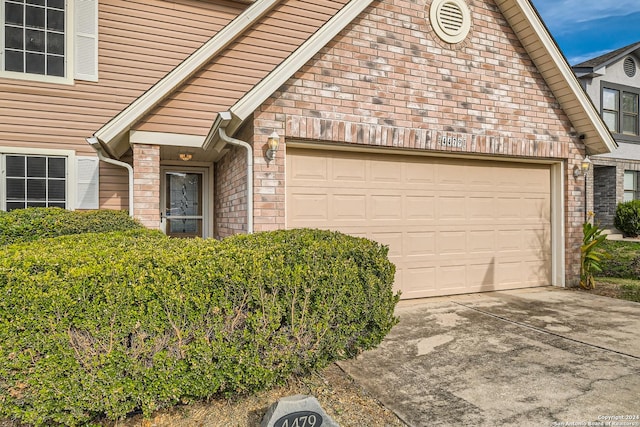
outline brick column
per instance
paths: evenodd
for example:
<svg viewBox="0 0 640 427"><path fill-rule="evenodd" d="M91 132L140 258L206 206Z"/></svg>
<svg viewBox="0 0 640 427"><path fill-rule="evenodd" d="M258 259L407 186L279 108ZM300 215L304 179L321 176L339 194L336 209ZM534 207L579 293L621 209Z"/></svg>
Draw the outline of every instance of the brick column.
<svg viewBox="0 0 640 427"><path fill-rule="evenodd" d="M153 229L160 229L160 147L156 145L137 144L133 144L134 194L134 217L140 221L147 227Z"/></svg>

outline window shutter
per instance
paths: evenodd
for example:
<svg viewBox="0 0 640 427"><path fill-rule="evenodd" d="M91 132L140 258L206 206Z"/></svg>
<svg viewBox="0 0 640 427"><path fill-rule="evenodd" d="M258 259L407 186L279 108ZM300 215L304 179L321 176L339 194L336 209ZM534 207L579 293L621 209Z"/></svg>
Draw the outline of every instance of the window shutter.
<svg viewBox="0 0 640 427"><path fill-rule="evenodd" d="M98 0L74 0L74 43L75 49L74 53L75 71L74 78L78 80L98 81Z"/></svg>
<svg viewBox="0 0 640 427"><path fill-rule="evenodd" d="M99 209L99 159L95 157L79 157L76 157L77 185L76 209Z"/></svg>

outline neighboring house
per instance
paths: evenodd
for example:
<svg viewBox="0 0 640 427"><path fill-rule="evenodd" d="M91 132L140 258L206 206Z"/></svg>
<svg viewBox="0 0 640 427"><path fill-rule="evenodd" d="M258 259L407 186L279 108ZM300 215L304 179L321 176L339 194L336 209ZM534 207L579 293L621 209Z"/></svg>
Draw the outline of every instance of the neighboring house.
<svg viewBox="0 0 640 427"><path fill-rule="evenodd" d="M34 1L1 0L3 22L0 122L1 210L34 205L64 206L69 209L102 208L130 209L145 224L174 236L224 237L236 233L298 227L331 228L389 244L391 259L397 265L396 284L406 298L549 285L577 284L584 211L583 178L572 173L586 155L603 154L616 148L613 139L528 0L352 0L160 1L80 0L33 5ZM269 151L269 138L275 133L280 137L277 151Z"/></svg>
<svg viewBox="0 0 640 427"><path fill-rule="evenodd" d="M613 227L615 212L618 203L640 199L640 69L640 41L574 66L573 70L612 134L619 147L611 153L594 156L592 160L594 166L592 194L590 204L593 208L596 220L606 227Z"/></svg>

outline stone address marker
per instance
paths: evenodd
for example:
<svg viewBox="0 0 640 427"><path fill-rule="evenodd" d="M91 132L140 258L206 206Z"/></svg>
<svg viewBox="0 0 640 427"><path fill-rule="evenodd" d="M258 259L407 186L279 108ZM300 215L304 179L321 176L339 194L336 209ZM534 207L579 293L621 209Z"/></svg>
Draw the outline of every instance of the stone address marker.
<svg viewBox="0 0 640 427"><path fill-rule="evenodd" d="M330 418L322 408L315 397L303 395L295 395L282 398L277 402L272 405L264 416L260 427L340 427L337 423Z"/></svg>

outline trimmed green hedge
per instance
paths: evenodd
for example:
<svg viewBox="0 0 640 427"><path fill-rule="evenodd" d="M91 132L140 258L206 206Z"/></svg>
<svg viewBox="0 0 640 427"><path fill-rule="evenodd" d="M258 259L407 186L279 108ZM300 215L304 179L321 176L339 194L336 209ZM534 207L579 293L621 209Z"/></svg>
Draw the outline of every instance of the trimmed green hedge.
<svg viewBox="0 0 640 427"><path fill-rule="evenodd" d="M0 246L25 241L33 241L41 238L92 232L100 232L119 231L144 228L141 224L129 217L127 213L123 211L104 210L88 211L69 211L59 208L28 208L15 210L8 212L0 211Z"/></svg>
<svg viewBox="0 0 640 427"><path fill-rule="evenodd" d="M640 200L634 200L629 202L619 203L617 206L614 221L615 227L622 232L625 237L637 237L640 233Z"/></svg>
<svg viewBox="0 0 640 427"><path fill-rule="evenodd" d="M392 292L394 266L387 259L387 248L371 241L333 232L313 230L288 230L232 237L222 241L170 239L155 231L133 231L67 236L0 248L0 416L38 425L76 425L89 423L105 415L110 419L120 419L136 409L147 415L159 408L215 396L250 392L275 385L294 373L308 372L377 345L397 321L392 313L399 297Z"/></svg>

